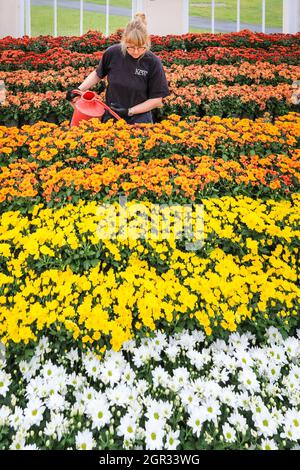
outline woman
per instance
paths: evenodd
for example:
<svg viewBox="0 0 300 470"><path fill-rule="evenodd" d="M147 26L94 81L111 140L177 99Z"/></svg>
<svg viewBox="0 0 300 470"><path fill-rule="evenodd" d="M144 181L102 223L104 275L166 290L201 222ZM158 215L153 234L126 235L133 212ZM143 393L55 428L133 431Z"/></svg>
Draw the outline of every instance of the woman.
<svg viewBox="0 0 300 470"><path fill-rule="evenodd" d="M125 29L120 44L110 46L104 53L97 69L90 74L78 88L81 92L88 90L105 77L108 76L108 87L106 91L106 104L129 124L153 122L151 110L162 106L162 99L169 95L168 85L161 61L155 54L150 51L150 37L147 31L145 15L138 12ZM105 122L112 116L106 110L101 122ZM67 100L72 101L75 96L70 89L67 93Z"/></svg>

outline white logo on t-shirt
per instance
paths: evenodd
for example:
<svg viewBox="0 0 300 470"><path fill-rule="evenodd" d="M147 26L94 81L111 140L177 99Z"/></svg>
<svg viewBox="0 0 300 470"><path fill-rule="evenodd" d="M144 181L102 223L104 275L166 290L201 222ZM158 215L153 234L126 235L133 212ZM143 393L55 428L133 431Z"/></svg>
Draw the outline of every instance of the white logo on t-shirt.
<svg viewBox="0 0 300 470"><path fill-rule="evenodd" d="M148 72L147 70L144 70L136 68L135 73L135 75L144 76L145 76L149 73Z"/></svg>

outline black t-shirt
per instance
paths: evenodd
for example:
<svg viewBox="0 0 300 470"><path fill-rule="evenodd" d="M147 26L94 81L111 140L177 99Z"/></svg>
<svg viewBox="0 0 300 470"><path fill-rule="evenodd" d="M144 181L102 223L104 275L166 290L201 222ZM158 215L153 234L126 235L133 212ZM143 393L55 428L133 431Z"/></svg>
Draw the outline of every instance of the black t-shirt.
<svg viewBox="0 0 300 470"><path fill-rule="evenodd" d="M96 70L97 75L101 78L108 76L108 85L106 93L106 102L109 106L113 103L126 108L132 107L145 101L148 99L168 96L170 94L164 70L160 59L152 51L147 51L141 58L135 59L127 53L123 54L120 43L108 48L104 53Z"/></svg>

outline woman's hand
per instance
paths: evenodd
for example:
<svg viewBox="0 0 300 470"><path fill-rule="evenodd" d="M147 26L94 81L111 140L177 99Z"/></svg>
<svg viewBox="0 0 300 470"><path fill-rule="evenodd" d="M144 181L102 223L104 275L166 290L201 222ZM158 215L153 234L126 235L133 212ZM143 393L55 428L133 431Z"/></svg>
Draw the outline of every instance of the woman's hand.
<svg viewBox="0 0 300 470"><path fill-rule="evenodd" d="M117 114L121 117L127 117L128 115L128 108L121 107L115 103L111 103L111 104L110 108Z"/></svg>
<svg viewBox="0 0 300 470"><path fill-rule="evenodd" d="M80 96L81 92L79 89L68 89L66 93L66 100L69 100L67 101L72 102L74 99L75 98Z"/></svg>

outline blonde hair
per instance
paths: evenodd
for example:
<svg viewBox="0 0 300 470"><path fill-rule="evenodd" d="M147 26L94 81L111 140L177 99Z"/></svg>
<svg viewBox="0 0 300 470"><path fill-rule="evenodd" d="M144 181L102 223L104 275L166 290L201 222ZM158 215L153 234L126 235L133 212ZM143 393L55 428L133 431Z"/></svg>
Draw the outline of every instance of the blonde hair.
<svg viewBox="0 0 300 470"><path fill-rule="evenodd" d="M147 26L146 15L143 13L136 13L132 21L128 23L123 33L121 41L121 46L124 56L126 52L126 43L129 42L137 47L146 46L146 51L150 49L151 44L150 37L147 30Z"/></svg>

